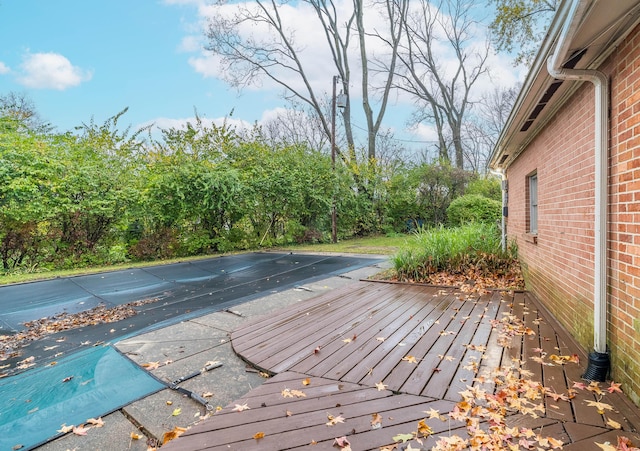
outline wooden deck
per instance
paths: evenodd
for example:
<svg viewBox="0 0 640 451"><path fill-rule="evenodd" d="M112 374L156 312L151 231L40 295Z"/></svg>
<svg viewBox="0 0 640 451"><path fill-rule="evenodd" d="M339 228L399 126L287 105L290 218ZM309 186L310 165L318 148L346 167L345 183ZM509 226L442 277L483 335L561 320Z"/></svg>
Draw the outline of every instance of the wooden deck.
<svg viewBox="0 0 640 451"><path fill-rule="evenodd" d="M581 378L588 358L559 325L526 293L491 292L483 295L467 294L451 288L362 281L248 323L232 332L232 345L239 356L274 377L162 448L183 450L226 449L241 450L334 449L335 438L346 437L354 451L391 446L430 449L442 436L469 439L474 416L485 435L473 432L475 439L486 440L491 432L531 429L541 436L561 441L565 449L600 450L596 443L610 442L615 445L618 435L630 438L636 446L640 445L640 414L622 394L607 392L608 383L589 387ZM414 438L403 444L402 439Z"/></svg>

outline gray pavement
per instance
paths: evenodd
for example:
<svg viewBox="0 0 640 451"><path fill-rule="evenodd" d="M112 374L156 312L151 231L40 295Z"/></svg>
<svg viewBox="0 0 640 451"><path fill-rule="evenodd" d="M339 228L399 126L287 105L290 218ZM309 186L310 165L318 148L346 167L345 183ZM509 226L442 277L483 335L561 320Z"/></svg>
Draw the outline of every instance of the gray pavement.
<svg viewBox="0 0 640 451"><path fill-rule="evenodd" d="M366 279L391 266L387 260L337 276L315 281L307 285L276 293L235 306L230 310L211 313L120 341L114 345L118 350L139 365L158 362L159 367L150 371L159 379L170 382L199 371L210 362L217 361L223 365L201 374L179 385L203 397L213 406L223 407L234 401L241 400L242 396L265 381L264 377L236 356L229 341L230 332L239 325L251 319L311 298L361 279ZM117 411L103 417L104 426L90 428L86 435L80 436L71 433L38 447L38 451L93 450L147 450L148 446L161 442L164 435L177 427L186 428L206 419L206 409L199 403L174 390L167 388L128 405ZM177 409L181 409L179 415L174 415ZM133 440L132 434L141 438Z"/></svg>

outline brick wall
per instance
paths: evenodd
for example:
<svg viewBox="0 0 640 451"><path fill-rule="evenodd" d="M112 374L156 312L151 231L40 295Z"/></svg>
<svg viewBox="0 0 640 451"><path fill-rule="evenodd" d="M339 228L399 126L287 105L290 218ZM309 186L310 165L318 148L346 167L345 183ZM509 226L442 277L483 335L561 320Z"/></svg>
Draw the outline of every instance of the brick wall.
<svg viewBox="0 0 640 451"><path fill-rule="evenodd" d="M609 290L610 294L609 334L615 368L614 377L623 381L634 393L633 400L640 405L640 308L640 26L620 46L608 62L612 82L610 169L610 230L609 234L610 264Z"/></svg>
<svg viewBox="0 0 640 451"><path fill-rule="evenodd" d="M592 83L584 83L529 146L508 169L509 189L509 215L507 229L509 239L516 239L526 276L528 288L535 293L588 351L593 349L594 203L594 89ZM621 383L636 404L640 404L640 307L640 26L628 37L602 67L610 75L612 88L610 166L609 281L610 304L608 318L608 340L611 351L613 379ZM536 244L527 233L526 210L527 176L535 170L538 176L538 231Z"/></svg>

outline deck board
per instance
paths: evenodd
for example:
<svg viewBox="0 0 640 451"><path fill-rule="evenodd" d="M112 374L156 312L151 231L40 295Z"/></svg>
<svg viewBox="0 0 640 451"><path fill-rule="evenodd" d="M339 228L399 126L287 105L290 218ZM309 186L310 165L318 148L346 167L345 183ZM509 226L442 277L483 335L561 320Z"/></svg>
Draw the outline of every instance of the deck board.
<svg viewBox="0 0 640 451"><path fill-rule="evenodd" d="M632 436L640 424L640 413L618 393L601 396L589 390L569 390L585 371L585 354L550 314L529 293L492 291L485 294L464 294L454 288L360 281L347 288L333 291L250 322L233 331L232 344L236 353L256 367L275 375L262 385L163 447L176 450L233 449L237 450L332 449L335 437L347 436L353 449L370 450L393 444L395 435L416 432L418 422L424 419L433 430L433 435L424 441L424 449L434 445L439 435L457 434L467 436L464 423L427 417L432 408L446 416L461 399L460 392L473 385L491 393L497 386L493 373L497 368L510 369L544 385L549 392L572 394L571 400L538 399L547 409L537 418L515 412L506 418L507 424L530 428L563 441L567 445L592 442L616 433ZM574 355L580 356L580 363L556 364L549 359L551 355ZM614 410L601 414L587 402L600 400L614 404ZM343 417L345 421L328 427L328 415ZM372 427L372 414L381 415L382 428ZM606 424L609 418L620 423L623 431L616 431ZM287 389L305 393L300 397L284 397ZM238 412L233 409L245 404L251 408ZM264 432L264 438L253 438L257 432Z"/></svg>

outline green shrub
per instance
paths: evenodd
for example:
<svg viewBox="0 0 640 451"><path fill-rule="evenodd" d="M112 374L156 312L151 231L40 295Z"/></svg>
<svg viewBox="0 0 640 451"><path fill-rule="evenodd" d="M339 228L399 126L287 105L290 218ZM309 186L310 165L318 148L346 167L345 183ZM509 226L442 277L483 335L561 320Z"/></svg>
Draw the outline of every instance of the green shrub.
<svg viewBox="0 0 640 451"><path fill-rule="evenodd" d="M448 223L453 226L457 226L468 223L495 223L500 220L501 214L501 202L476 194L467 194L452 201L447 210Z"/></svg>
<svg viewBox="0 0 640 451"><path fill-rule="evenodd" d="M489 178L477 178L470 181L465 191L465 194L477 194L497 201L501 201L502 194L501 181L495 177L491 177Z"/></svg>

